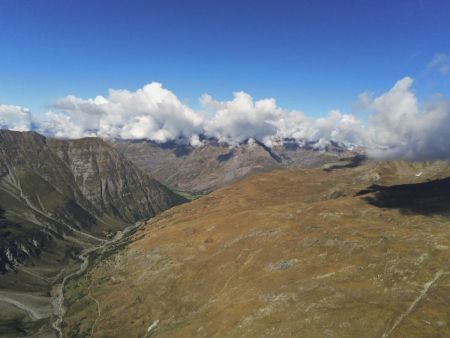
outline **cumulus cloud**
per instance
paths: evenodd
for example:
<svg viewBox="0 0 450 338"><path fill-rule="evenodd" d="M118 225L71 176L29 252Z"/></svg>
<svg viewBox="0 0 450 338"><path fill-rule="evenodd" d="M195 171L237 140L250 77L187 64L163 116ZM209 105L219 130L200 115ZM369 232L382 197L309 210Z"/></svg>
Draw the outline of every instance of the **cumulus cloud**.
<svg viewBox="0 0 450 338"><path fill-rule="evenodd" d="M87 136L98 136L106 138L147 139L163 142L181 138L195 147L204 144L200 135L210 136L233 145L248 139L261 141L270 146L285 138L314 141L319 145L332 141L366 146L370 155L377 158L422 160L450 158L450 101L437 96L426 105L420 105L412 88L414 79L406 77L397 82L390 90L378 96L365 92L360 95L354 108L368 112L370 116L365 123L353 116L334 109L326 116L318 118L310 117L299 111L289 111L278 106L274 98L254 100L250 94L237 91L229 101L218 101L206 93L200 97L203 112L196 111L184 104L170 91L158 83L151 83L136 91L120 90L110 90L108 95L87 99L70 96L58 99L42 121L36 121L27 109L16 106L0 105L0 127L22 131L34 128L46 134L62 138L77 138Z"/></svg>
<svg viewBox="0 0 450 338"><path fill-rule="evenodd" d="M269 145L283 138L290 138L315 141L331 140L347 143L362 143L362 125L354 116L345 114L338 111L333 111L327 116L323 118L309 118L299 111L289 111L277 106L275 99L271 98L254 101L249 94L242 92L236 92L232 101L215 101L211 96L204 94L200 99L202 106L214 112L213 118L205 122L205 131L207 135L215 137L222 141L230 143L238 143L250 138L259 140Z"/></svg>
<svg viewBox="0 0 450 338"><path fill-rule="evenodd" d="M29 131L32 127L32 117L30 111L27 109L19 106L9 105L4 105L0 104L0 129L8 129L16 131Z"/></svg>
<svg viewBox="0 0 450 338"><path fill-rule="evenodd" d="M284 113L282 109L277 107L276 102L273 98L254 101L250 95L244 92L235 92L233 100L220 102L215 100L210 96L206 94L202 95L200 101L204 108L215 111L214 117L205 123L205 131L207 135L215 137L222 141L230 143L238 143L250 138L262 140L275 135L277 132L276 122L280 120Z"/></svg>
<svg viewBox="0 0 450 338"><path fill-rule="evenodd" d="M373 156L382 158L395 159L401 158L405 159L418 160L450 159L450 101L446 101L441 97L436 97L420 111L417 98L411 89L413 81L410 77L406 77L396 83L393 88L384 94L372 100L370 104L373 114L370 118L366 132L366 142L369 147L369 153Z"/></svg>
<svg viewBox="0 0 450 338"><path fill-rule="evenodd" d="M110 90L107 97L98 96L93 99L83 99L73 96L69 96L59 99L53 104L52 111L46 114L46 120L43 124L44 129L59 137L68 137L73 138L85 136L97 136L109 138L140 139L148 139L160 142L164 142L179 137L190 137L194 134L202 131L203 116L181 103L175 95L160 84L153 82L134 92L126 90Z"/></svg>
<svg viewBox="0 0 450 338"><path fill-rule="evenodd" d="M368 110L370 108L371 102L373 99L373 93L367 91L360 93L356 101L353 106L353 111L356 112L364 112Z"/></svg>
<svg viewBox="0 0 450 338"><path fill-rule="evenodd" d="M427 66L427 70L432 71L432 70L436 70L442 74L442 75L446 75L450 74L450 55L442 53L439 53L434 56L432 60Z"/></svg>
<svg viewBox="0 0 450 338"><path fill-rule="evenodd" d="M300 140L306 140L319 142L330 141L335 141L347 144L361 144L364 142L363 131L363 124L352 115L344 114L337 110L332 110L326 117L318 118L311 118L306 116L302 113L296 112L291 112L287 113L276 123L277 131L275 139L280 138L292 138Z"/></svg>

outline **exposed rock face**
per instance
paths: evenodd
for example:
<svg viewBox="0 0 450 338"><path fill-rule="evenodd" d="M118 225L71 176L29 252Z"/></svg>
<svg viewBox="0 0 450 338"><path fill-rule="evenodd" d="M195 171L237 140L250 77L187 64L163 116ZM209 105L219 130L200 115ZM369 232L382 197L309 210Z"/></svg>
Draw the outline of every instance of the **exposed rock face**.
<svg viewBox="0 0 450 338"><path fill-rule="evenodd" d="M295 140L287 139L270 148L261 143L251 139L236 146L231 146L213 139L203 139L203 146L193 147L184 143L171 142L160 144L149 141L114 141L113 145L138 166L160 181L175 189L194 192L208 192L229 183L254 173L268 171L279 168L294 167L319 167L326 163L338 161L339 159L354 154L343 146L335 143L331 143L319 149L314 142L306 142L300 143Z"/></svg>
<svg viewBox="0 0 450 338"><path fill-rule="evenodd" d="M141 171L121 154L101 140L96 138L68 141L49 140L49 146L59 158L67 164L73 175L75 184L85 198L101 212L129 223L149 218L181 201L180 197L176 195L164 186Z"/></svg>
<svg viewBox="0 0 450 338"><path fill-rule="evenodd" d="M24 133L0 130L0 208L2 209L0 235L0 272L14 269L29 256L36 256L56 238L76 237L80 240L95 240L95 236L102 238L110 231L118 230L139 220L145 220L170 207L184 201L183 199L136 167L119 152L100 139L92 138L70 141L48 139L36 133Z"/></svg>
<svg viewBox="0 0 450 338"><path fill-rule="evenodd" d="M49 245L51 241L51 236L46 233L42 233L36 230L30 232L25 236L19 236L16 234L22 230L22 225L8 222L4 217L4 211L0 209L0 274L2 274L16 270L28 257L36 257L40 255L41 251L46 249Z"/></svg>

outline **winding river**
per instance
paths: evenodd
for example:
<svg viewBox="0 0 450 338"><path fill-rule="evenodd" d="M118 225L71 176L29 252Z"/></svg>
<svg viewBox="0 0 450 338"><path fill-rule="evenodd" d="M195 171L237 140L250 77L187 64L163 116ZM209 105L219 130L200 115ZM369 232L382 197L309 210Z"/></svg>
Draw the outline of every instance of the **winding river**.
<svg viewBox="0 0 450 338"><path fill-rule="evenodd" d="M78 257L81 263L79 269L65 276L60 284L55 285L55 295L52 303L54 315L56 316L56 320L52 324L53 329L57 332L58 337L63 338L63 332L61 327L66 309L64 307L64 288L68 281L85 273L85 272L89 266L90 260L90 255L98 251L119 243L123 239L127 238L127 236L143 224L142 222L137 222L136 224L126 228L122 231L118 231L113 239L103 241L102 244L84 250Z"/></svg>

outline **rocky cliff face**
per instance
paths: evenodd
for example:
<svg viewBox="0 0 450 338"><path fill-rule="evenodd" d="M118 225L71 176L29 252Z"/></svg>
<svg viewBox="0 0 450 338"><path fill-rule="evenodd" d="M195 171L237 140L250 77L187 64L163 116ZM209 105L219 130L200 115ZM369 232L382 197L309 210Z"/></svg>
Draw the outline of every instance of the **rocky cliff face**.
<svg viewBox="0 0 450 338"><path fill-rule="evenodd" d="M36 133L22 133L3 130L0 133L0 207L2 211L0 221L0 272L14 270L28 258L39 256L43 250L56 244L54 239L71 241L78 246L85 242L91 242L107 236L109 232L118 230L137 221L147 219L172 206L181 203L183 199L136 167L120 153L100 139L92 138L70 141L49 139Z"/></svg>
<svg viewBox="0 0 450 338"><path fill-rule="evenodd" d="M129 223L149 218L175 204L180 201L180 197L176 195L164 186L141 171L121 154L103 141L96 138L68 141L49 140L49 147L61 160L67 164L74 178L76 186L88 201L104 214L118 218Z"/></svg>

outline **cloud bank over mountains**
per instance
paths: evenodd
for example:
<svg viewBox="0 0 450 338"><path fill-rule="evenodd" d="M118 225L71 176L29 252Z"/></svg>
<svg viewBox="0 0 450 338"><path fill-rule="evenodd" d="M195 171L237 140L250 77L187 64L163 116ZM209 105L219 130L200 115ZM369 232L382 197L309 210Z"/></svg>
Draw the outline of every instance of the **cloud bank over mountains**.
<svg viewBox="0 0 450 338"><path fill-rule="evenodd" d="M368 107L372 112L365 130L364 139L369 149L369 154L375 157L394 159L401 158L415 160L450 159L450 102L439 96L434 97L432 101L426 104L423 109L419 109L419 103L411 88L413 81L410 77L406 77L396 83L392 89L378 97L368 101Z"/></svg>
<svg viewBox="0 0 450 338"><path fill-rule="evenodd" d="M19 106L9 105L0 104L0 129L9 129L17 131L28 131L32 129L32 116L29 110L25 108Z"/></svg>
<svg viewBox="0 0 450 338"><path fill-rule="evenodd" d="M56 100L43 118L38 119L28 109L18 106L0 105L0 127L20 131L35 130L45 134L61 138L78 138L88 136L97 136L105 138L146 139L161 142L182 138L190 141L193 146L201 145L199 134L210 136L231 144L236 144L250 138L259 140L270 146L282 138L315 141L321 144L331 141L366 146L370 155L377 158L432 159L450 159L450 102L439 96L421 107L412 89L413 81L409 76L397 82L391 89L377 97L364 92L358 97L357 108L370 113L368 121L364 122L352 115L335 110L320 118L309 117L300 111L290 111L279 107L273 98L255 100L246 92L236 92L230 101L218 101L206 93L200 99L202 109L197 111L182 103L174 94L159 83L153 82L133 92L126 90L110 90L107 96L98 96L92 99L84 99L71 95Z"/></svg>
<svg viewBox="0 0 450 338"><path fill-rule="evenodd" d="M52 107L52 111L48 112L42 124L47 133L60 137L78 138L85 136L96 136L112 138L137 139L147 138L159 142L163 142L180 137L189 137L194 134L202 132L203 119L201 115L180 102L174 94L157 83L151 83L134 92L126 90L110 90L107 97L98 96L93 99L82 99L71 95L57 100Z"/></svg>

